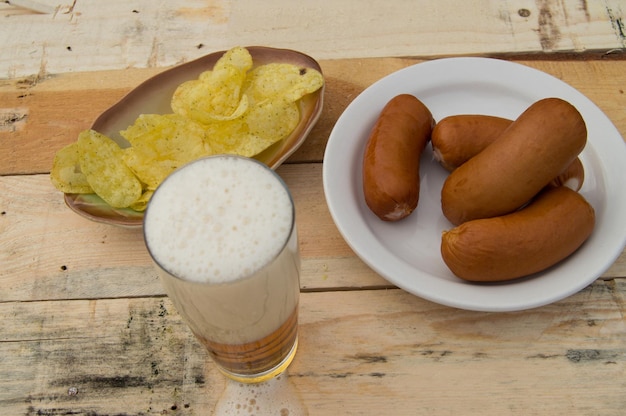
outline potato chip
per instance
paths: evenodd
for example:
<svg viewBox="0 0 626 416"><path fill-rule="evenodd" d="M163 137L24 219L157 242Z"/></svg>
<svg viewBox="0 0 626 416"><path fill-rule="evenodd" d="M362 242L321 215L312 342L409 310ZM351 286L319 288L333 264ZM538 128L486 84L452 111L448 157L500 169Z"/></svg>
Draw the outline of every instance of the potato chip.
<svg viewBox="0 0 626 416"><path fill-rule="evenodd" d="M273 63L262 65L246 73L251 67L251 57L248 61L248 52L242 48L232 48L219 59L214 68L199 75L198 79L182 84L172 98L172 107L175 112L204 124L207 131L207 139L216 153L238 154L244 156L253 157L290 134L298 124L300 117L297 105L293 104L302 97L315 91L323 86L323 77L318 71L286 63Z"/></svg>
<svg viewBox="0 0 626 416"><path fill-rule="evenodd" d="M113 208L130 208L140 212L145 210L153 192L166 177L179 167L196 159L214 154L234 154L247 157L255 157L268 148L291 134L301 120L298 100L322 87L324 82L322 74L316 70L286 63L270 63L253 68L252 56L245 48L235 47L224 53L211 70L203 71L196 79L185 82L178 86L171 99L172 114L141 114L133 124L119 133L131 145L123 150L110 138L91 130L80 133L78 142L60 150L55 157L50 178L55 187L66 193L95 193Z"/></svg>
<svg viewBox="0 0 626 416"><path fill-rule="evenodd" d="M242 88L246 78L246 74L253 64L251 55L245 48L237 47L229 50L217 61L212 71L200 75L197 79L185 82L176 89L171 100L171 105L173 112L198 122L206 124L216 121L232 120L244 114L248 106L248 97L242 94Z"/></svg>
<svg viewBox="0 0 626 416"><path fill-rule="evenodd" d="M80 169L79 156L79 150L78 143L74 142L57 151L54 158L50 176L52 184L59 190L63 192L72 194L77 193L92 193L93 191L87 180L87 178Z"/></svg>
<svg viewBox="0 0 626 416"><path fill-rule="evenodd" d="M274 143L289 135L297 127L300 117L300 113L297 104L291 101L277 97L275 99L265 101L251 108L244 118L251 134L261 137Z"/></svg>
<svg viewBox="0 0 626 416"><path fill-rule="evenodd" d="M137 143L140 143L143 136L157 128L163 123L163 116L156 114L140 114L135 120L133 124L127 127L126 129L119 132L122 137L128 141L131 146Z"/></svg>
<svg viewBox="0 0 626 416"><path fill-rule="evenodd" d="M322 74L318 71L311 68L305 68L286 63L270 63L258 67L252 70L248 76L244 88L244 94L248 95L254 104L269 99L278 98L293 102L321 88L324 82Z"/></svg>
<svg viewBox="0 0 626 416"><path fill-rule="evenodd" d="M142 187L140 182L133 173L125 164L122 159L123 150L113 140L93 130L87 130L80 133L78 140L80 168L94 192L112 207L117 208L124 208L129 206L141 196Z"/></svg>
<svg viewBox="0 0 626 416"><path fill-rule="evenodd" d="M207 134L206 138L216 153L229 154L235 154L247 157L254 157L291 133L299 123L300 115L297 104L286 100L274 99L276 100L267 100L260 104L250 108L242 118L226 122L214 123L205 126Z"/></svg>
<svg viewBox="0 0 626 416"><path fill-rule="evenodd" d="M274 140L268 140L252 134L243 119L240 119L232 121L219 123L214 123L206 126L207 138L213 149L219 154L232 154L247 157L252 157L258 154L274 143Z"/></svg>
<svg viewBox="0 0 626 416"><path fill-rule="evenodd" d="M209 81L212 76L212 70L205 70L207 71L203 71L198 77L198 80L205 82L209 82Z"/></svg>
<svg viewBox="0 0 626 416"><path fill-rule="evenodd" d="M225 97L225 90L219 91L215 94L212 94L211 86L207 83L196 80L192 80L181 84L177 89L173 97L171 106L175 113L200 123L207 124L216 121L232 120L239 117L244 114L248 107L248 97L237 92L233 92L232 96L237 97L237 101L233 98L229 104L229 97Z"/></svg>
<svg viewBox="0 0 626 416"><path fill-rule="evenodd" d="M152 196L154 192L153 190L145 190L147 191L143 192L139 199L138 199L128 207L136 211L143 212L147 207L148 203Z"/></svg>
<svg viewBox="0 0 626 416"><path fill-rule="evenodd" d="M242 117L226 123L213 123L207 126L207 139L217 153L237 154L248 157L254 157L272 145L288 136L297 126L300 120L300 112L296 102L302 97L319 89L323 84L323 77L317 70L301 68L291 64L277 63L263 65L256 68L249 73L244 87L246 95L250 97L249 107Z"/></svg>
<svg viewBox="0 0 626 416"><path fill-rule="evenodd" d="M124 149L122 158L126 164L147 187L147 189L153 190L171 173L179 167L193 160L214 154L209 144L205 139L205 129L200 125L179 115L173 114L162 115L154 114L140 115L134 124L120 134L131 143L130 147Z"/></svg>

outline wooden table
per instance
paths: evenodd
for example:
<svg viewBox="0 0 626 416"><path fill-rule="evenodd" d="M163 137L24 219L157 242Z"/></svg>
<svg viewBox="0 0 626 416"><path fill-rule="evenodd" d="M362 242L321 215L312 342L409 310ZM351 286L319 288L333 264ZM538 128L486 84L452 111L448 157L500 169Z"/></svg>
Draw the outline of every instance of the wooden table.
<svg viewBox="0 0 626 416"><path fill-rule="evenodd" d="M260 44L298 49L320 59L327 81L325 112L305 144L278 170L293 192L297 209L303 262L299 352L289 371L289 380L312 415L371 414L485 415L623 415L626 410L626 253L597 280L575 295L550 305L526 311L506 313L469 312L439 305L398 290L366 266L347 246L330 217L322 187L323 152L332 127L346 106L371 83L401 68L440 56L480 55L507 59L547 72L574 86L598 105L626 138L625 1L423 1L371 2L322 0L310 2L236 0L152 2L112 0L105 2L39 0L54 11L43 15L0 1L0 303L0 413L4 415L210 415L226 383L165 296L143 244L141 232L94 223L71 213L47 177L54 153L89 125L97 115L143 80L169 66L230 46Z"/></svg>

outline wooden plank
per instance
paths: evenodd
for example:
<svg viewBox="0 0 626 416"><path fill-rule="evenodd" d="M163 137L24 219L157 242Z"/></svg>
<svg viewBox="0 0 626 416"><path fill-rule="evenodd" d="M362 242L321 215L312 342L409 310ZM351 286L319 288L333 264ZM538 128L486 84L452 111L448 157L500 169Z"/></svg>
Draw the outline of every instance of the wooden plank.
<svg viewBox="0 0 626 416"><path fill-rule="evenodd" d="M49 172L55 152L63 146L76 140L79 132L89 127L97 116L135 86L158 71L152 69L66 74L43 79L28 79L0 81L0 175ZM347 106L360 92L379 79L404 67L421 62L416 59L385 58L381 59L362 59L330 60L321 62L327 84L324 108L321 118L302 147L290 158L289 162L318 162L322 160L328 137L336 121ZM613 122L624 137L626 137L626 92L626 61L526 61L519 62L551 74L576 88L597 104Z"/></svg>
<svg viewBox="0 0 626 416"><path fill-rule="evenodd" d="M22 301L54 299L85 299L161 295L163 291L145 248L140 230L130 230L96 223L83 219L66 207L59 192L52 187L47 175L0 177L0 261L1 301ZM389 286L387 282L357 258L339 233L330 216L323 192L321 164L288 164L278 170L292 191L296 206L303 267L301 288L308 291ZM603 278L626 277L626 250L611 268L603 274Z"/></svg>
<svg viewBox="0 0 626 416"><path fill-rule="evenodd" d="M66 207L61 194L53 188L47 175L0 177L0 235L0 279L2 286L0 301L84 298L107 298L112 297L158 295L164 293L143 242L141 230L131 230L95 223L82 218ZM339 233L330 217L323 193L320 164L299 164L280 167L279 172L291 189L296 206L301 252L303 260L302 289L317 290L324 288L373 287L388 285L385 281L356 258Z"/></svg>
<svg viewBox="0 0 626 416"><path fill-rule="evenodd" d="M304 4L287 0L274 0L270 6L254 0L168 1L155 6L151 0L137 0L130 5L124 0L110 0L105 3L77 0L61 3L56 13L36 15L0 2L0 36L7 46L0 57L0 78L130 68L164 67L191 60L209 51L222 50L237 45L261 44L301 50L320 59L333 59L390 56L418 56L422 57L502 53L606 51L625 48L623 4L620 0L561 1L557 0L525 1L459 1L398 0L391 8L386 1L369 1L366 8L359 0L342 1L324 0ZM41 0L49 5L58 6L58 2Z"/></svg>
<svg viewBox="0 0 626 416"><path fill-rule="evenodd" d="M66 74L43 79L28 79L0 81L0 175L49 172L55 152L63 146L76 140L79 132L89 127L95 118L134 87L157 72L153 69L70 74ZM328 136L337 119L351 100L369 85L385 75L416 61L400 59L394 59L368 65L368 61L353 60L323 63L327 86L323 115L298 153L290 159L298 162L321 161ZM354 68L369 68L354 79L350 75ZM3 114L6 121L2 123Z"/></svg>
<svg viewBox="0 0 626 416"><path fill-rule="evenodd" d="M626 325L624 318L626 279L611 281L598 281L575 296L548 306L518 313L483 313L462 311L437 305L396 290L305 293L301 296L300 347L289 372L289 381L306 405L310 415L347 414L480 414L621 415L626 405ZM167 298L150 298L0 303L0 375L0 404L5 414L40 415L104 415L209 414L222 393L225 382L177 314Z"/></svg>

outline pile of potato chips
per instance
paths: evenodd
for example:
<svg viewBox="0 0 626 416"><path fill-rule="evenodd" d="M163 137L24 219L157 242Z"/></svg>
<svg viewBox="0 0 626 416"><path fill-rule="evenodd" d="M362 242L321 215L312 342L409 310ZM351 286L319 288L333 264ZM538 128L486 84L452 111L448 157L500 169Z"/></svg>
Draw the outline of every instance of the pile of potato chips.
<svg viewBox="0 0 626 416"><path fill-rule="evenodd" d="M237 47L226 52L216 63L213 69L202 73L198 78L182 83L176 90L171 100L172 114L142 114L125 130L119 132L131 145L123 149L112 139L96 131L88 130L81 132L77 141L59 150L55 156L51 173L51 181L56 188L65 193L95 193L113 208L129 208L143 212L155 188L174 170L197 158L217 154L231 154L253 157L290 134L300 122L298 100L322 87L324 81L321 73L311 68L303 69L295 65L284 63L272 63L254 67L252 57L245 48Z"/></svg>

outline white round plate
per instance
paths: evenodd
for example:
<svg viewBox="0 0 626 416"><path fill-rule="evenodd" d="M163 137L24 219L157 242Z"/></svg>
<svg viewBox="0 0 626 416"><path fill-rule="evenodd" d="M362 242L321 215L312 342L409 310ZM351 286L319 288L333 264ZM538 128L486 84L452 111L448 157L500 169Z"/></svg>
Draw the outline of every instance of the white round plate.
<svg viewBox="0 0 626 416"><path fill-rule="evenodd" d="M542 306L562 299L583 289L609 268L622 251L626 242L626 146L619 132L602 111L581 93L553 76L523 65L500 60L484 58L448 58L424 62L398 71L376 82L359 95L346 109L333 128L325 152L323 168L323 184L330 212L340 232L357 255L375 271L395 285L413 294L437 303L462 309L482 311L516 311ZM580 156L585 169L585 182L580 192L594 206L597 221L593 234L577 252L554 267L532 276L498 284L478 284L466 282L454 276L443 262L440 253L441 232L452 227L442 214L440 204L440 191L447 173L433 158L430 144L422 156L420 168L421 184L419 206L409 217L394 223L380 221L365 205L362 188L362 157L369 133L382 108L391 98L402 93L413 94L428 106L436 120L455 114L488 114L514 119L535 101L548 97L559 97L573 104L583 116L588 128L588 143Z"/></svg>

